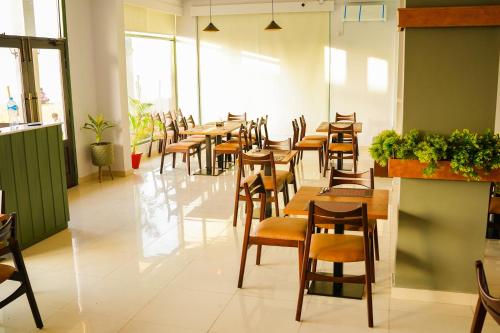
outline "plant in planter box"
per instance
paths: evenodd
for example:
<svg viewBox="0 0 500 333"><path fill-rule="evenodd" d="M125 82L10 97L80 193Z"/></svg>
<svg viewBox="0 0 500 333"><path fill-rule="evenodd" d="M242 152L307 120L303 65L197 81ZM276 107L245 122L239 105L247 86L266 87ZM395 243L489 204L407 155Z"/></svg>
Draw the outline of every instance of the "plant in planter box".
<svg viewBox="0 0 500 333"><path fill-rule="evenodd" d="M94 132L96 137L95 143L91 144L91 154L92 164L99 167L99 181L101 181L101 168L104 166L108 166L111 174L111 166L114 160L114 156L113 145L111 142L103 142L102 139L103 133L108 129L115 127L114 124L104 119L103 115L99 113L95 118L88 114L88 122L86 122L82 128Z"/></svg>
<svg viewBox="0 0 500 333"><path fill-rule="evenodd" d="M131 155L132 163L132 167L135 169L139 169L142 153L137 153L137 148L139 144L150 136L151 132L152 119L150 114L147 110L154 104L148 103L144 103L137 99L129 98L129 102L132 108L132 109L129 113L129 119L131 134L131 145L132 151Z"/></svg>
<svg viewBox="0 0 500 333"><path fill-rule="evenodd" d="M399 134L392 130L385 130L375 137L374 136L373 142L369 150L372 157L375 161L383 167L386 166L389 159L394 158L395 147L399 145L401 138Z"/></svg>
<svg viewBox="0 0 500 333"><path fill-rule="evenodd" d="M417 159L422 163L427 163L427 166L423 170L424 175L429 176L434 174L438 166L437 162L441 160L447 160L447 153L448 145L445 137L441 135L437 134L432 134L424 137L415 147L413 152Z"/></svg>

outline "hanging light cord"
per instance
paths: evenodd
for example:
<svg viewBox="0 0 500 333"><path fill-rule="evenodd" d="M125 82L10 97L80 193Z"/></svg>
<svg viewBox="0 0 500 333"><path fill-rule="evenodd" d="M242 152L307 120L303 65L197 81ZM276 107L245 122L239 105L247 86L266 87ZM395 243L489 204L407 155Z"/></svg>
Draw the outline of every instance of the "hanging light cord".
<svg viewBox="0 0 500 333"><path fill-rule="evenodd" d="M211 21L212 17L212 13L211 0L209 2L209 11L210 15L209 13L210 17L210 22L213 22Z"/></svg>
<svg viewBox="0 0 500 333"><path fill-rule="evenodd" d="M272 0L272 19L274 22L274 0Z"/></svg>

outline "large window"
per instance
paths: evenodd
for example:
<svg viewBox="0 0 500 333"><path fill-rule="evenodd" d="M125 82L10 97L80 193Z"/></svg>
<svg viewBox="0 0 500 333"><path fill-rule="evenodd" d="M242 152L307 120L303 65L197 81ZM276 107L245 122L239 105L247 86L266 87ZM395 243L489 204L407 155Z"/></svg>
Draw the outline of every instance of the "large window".
<svg viewBox="0 0 500 333"><path fill-rule="evenodd" d="M142 102L152 103L151 112L167 112L176 107L173 62L173 40L166 38L155 38L132 35L128 34L126 38L127 84L129 97L140 100Z"/></svg>

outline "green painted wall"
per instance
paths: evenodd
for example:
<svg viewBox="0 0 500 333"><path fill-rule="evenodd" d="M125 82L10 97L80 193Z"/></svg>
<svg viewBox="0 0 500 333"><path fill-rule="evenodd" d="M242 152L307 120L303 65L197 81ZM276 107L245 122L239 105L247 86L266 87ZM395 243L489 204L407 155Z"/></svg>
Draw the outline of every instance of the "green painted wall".
<svg viewBox="0 0 500 333"><path fill-rule="evenodd" d="M25 248L50 236L66 228L69 220L69 214L67 196L67 190L62 137L60 126L53 126L0 136L0 189L5 191L6 201L6 212L18 212L18 236L21 247Z"/></svg>
<svg viewBox="0 0 500 333"><path fill-rule="evenodd" d="M499 71L500 27L479 27L475 28L449 28L405 29L403 132L415 128L430 132L449 133L455 129L468 128L475 131L483 131L487 128L494 129L498 75ZM461 292L477 292L474 277L474 260L483 258L484 250L489 184L463 182L402 179L398 228L398 241L396 257L396 287ZM407 0L407 7L485 4L499 3L499 1L449 1Z"/></svg>

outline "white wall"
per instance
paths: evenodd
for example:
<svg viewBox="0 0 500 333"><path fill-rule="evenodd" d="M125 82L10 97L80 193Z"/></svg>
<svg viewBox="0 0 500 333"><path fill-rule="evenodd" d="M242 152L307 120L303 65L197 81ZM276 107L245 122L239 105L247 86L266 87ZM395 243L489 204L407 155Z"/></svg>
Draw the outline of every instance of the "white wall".
<svg viewBox="0 0 500 333"><path fill-rule="evenodd" d="M331 116L333 121L336 112L345 114L356 112L358 120L364 123L363 132L360 136L360 145L365 146L370 144L373 136L385 129L389 129L395 126L394 121L397 78L396 76L397 68L396 58L397 47L396 10L397 6L395 1L385 1L387 12L387 22L347 22L342 25L341 18L343 11L339 5L333 14L332 48L345 51L346 58L345 81L338 83L333 81L331 85ZM375 71L377 75L371 78L373 83L379 87L368 86L368 58L375 58ZM336 75L336 68L332 67L332 77ZM386 71L382 68L384 63L388 66Z"/></svg>
<svg viewBox="0 0 500 333"><path fill-rule="evenodd" d="M103 113L105 118L114 122L118 126L105 134L104 139L115 143L115 164L111 167L115 170L127 172L130 168L130 141L129 137L125 61L123 18L123 0L66 0L66 7L73 107L73 112L75 123L75 137L79 177L84 177L95 171L90 162L89 145L93 142L94 138L92 134L80 129L89 114Z"/></svg>

